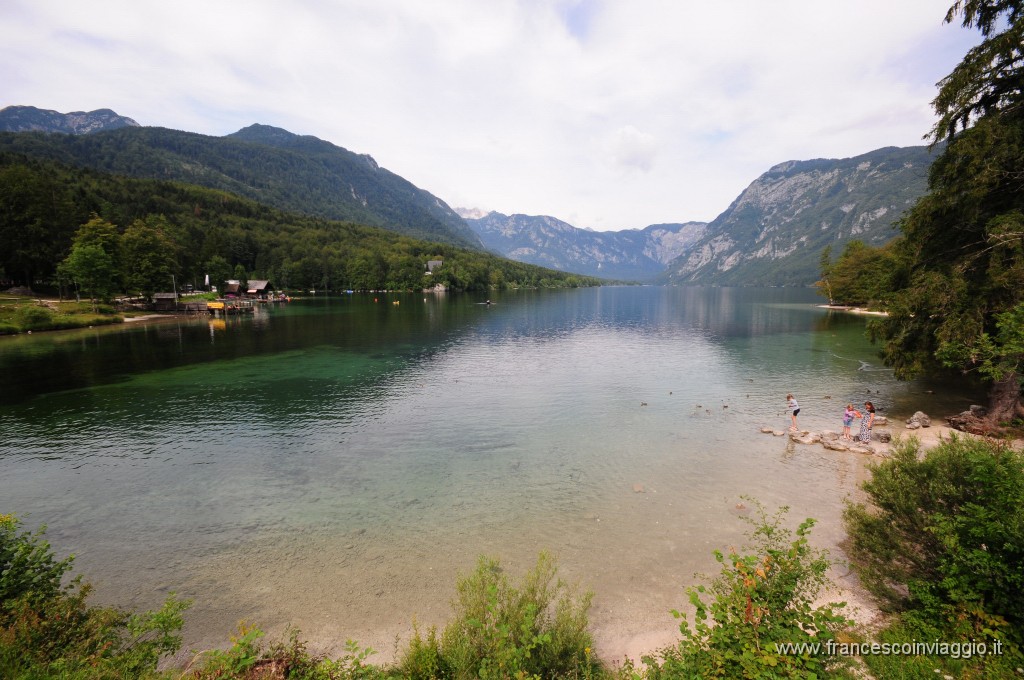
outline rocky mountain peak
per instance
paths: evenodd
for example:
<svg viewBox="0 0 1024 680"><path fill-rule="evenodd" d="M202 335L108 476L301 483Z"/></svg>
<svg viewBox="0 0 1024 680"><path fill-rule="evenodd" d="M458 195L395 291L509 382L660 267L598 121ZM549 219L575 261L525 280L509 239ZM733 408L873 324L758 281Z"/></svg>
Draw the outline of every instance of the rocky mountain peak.
<svg viewBox="0 0 1024 680"><path fill-rule="evenodd" d="M0 111L0 131L13 132L50 132L79 135L128 127L139 127L139 123L130 118L122 116L109 109L100 109L89 112L77 111L64 114L53 110L46 110L31 106L8 106Z"/></svg>

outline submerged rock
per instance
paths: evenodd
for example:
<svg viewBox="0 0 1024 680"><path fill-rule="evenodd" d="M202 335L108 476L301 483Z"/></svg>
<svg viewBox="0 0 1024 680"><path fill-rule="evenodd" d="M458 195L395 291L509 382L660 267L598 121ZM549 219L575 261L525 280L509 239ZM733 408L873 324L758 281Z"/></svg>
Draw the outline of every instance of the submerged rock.
<svg viewBox="0 0 1024 680"><path fill-rule="evenodd" d="M792 432L790 435L790 439L795 442L803 444L813 444L821 441L821 435L817 433L807 432Z"/></svg>

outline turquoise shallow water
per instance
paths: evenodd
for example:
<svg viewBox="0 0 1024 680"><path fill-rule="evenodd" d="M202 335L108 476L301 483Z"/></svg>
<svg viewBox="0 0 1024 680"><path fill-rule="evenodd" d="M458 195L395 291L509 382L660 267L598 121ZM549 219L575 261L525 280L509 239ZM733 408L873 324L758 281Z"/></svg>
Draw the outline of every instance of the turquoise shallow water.
<svg viewBox="0 0 1024 680"><path fill-rule="evenodd" d="M757 432L761 425L785 426L785 393L801 398L803 427L839 429L843 404L870 397L891 414L960 408L974 396L954 387L895 382L863 337L863 318L821 310L812 291L644 288L506 293L488 307L468 296L352 296L265 308L253 319L181 320L139 326L0 339L0 512L18 512L30 526L46 522L57 550L76 553L76 567L97 585L98 599L134 607L155 606L170 589L194 599L185 644L193 648L219 643L242 617L274 631L291 622L328 647L353 637L388 653L395 635L409 635L413 616L422 624L445 622L456 575L470 570L479 554L496 555L513 568L527 567L542 548L554 552L565 575L597 591L593 619L597 628L629 635L676 628L667 610L680 605L694 572L714 569L710 550L741 542L743 527L734 508L743 493L821 520L815 540L832 546L841 538L840 503L866 475L863 457L802 447Z"/></svg>

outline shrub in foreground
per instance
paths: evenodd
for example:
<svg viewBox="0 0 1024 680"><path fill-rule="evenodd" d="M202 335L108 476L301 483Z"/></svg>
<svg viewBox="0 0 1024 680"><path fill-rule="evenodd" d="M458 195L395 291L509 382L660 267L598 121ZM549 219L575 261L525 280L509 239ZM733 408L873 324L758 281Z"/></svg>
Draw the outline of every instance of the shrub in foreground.
<svg viewBox="0 0 1024 680"><path fill-rule="evenodd" d="M898 614L884 635L889 641L935 641L984 643L990 651L998 640L1002 655L976 655L970 659L927 659L921 672L934 670L936 665L966 677L999 677L1001 668L1012 674L1024 662L1019 648L1024 639L1024 455L1003 443L956 436L921 455L919 440L910 437L893 447L891 458L872 468L872 478L863 484L871 504L848 504L844 517L850 539L849 553L864 585L878 597L885 608ZM883 659L869 659L870 665L889 663ZM908 660L908 671L919 660Z"/></svg>
<svg viewBox="0 0 1024 680"><path fill-rule="evenodd" d="M10 515L0 515L0 678L76 678L141 677L154 671L160 658L177 651L181 643L182 613L189 605L171 595L160 610L134 615L115 608L89 606L86 602L91 588L77 577L62 586L62 578L71 569L72 557L56 561L41 529L34 533L21 530L19 520Z"/></svg>
<svg viewBox="0 0 1024 680"><path fill-rule="evenodd" d="M558 578L554 558L542 552L535 567L526 573L519 584L514 584L502 570L497 560L481 557L474 572L458 581L455 619L446 626L439 640L432 629L424 641L417 629L400 666L402 678L496 678L537 677L550 678L593 677L601 672L600 664L592 653L593 640L588 629L588 613L593 593L581 594Z"/></svg>
<svg viewBox="0 0 1024 680"><path fill-rule="evenodd" d="M677 646L662 650L659 658L645 657L649 678L763 678L820 677L842 665L842 659L828 654L825 643L835 640L838 632L853 624L839 613L846 603L830 603L817 607L811 606L828 582L826 574L831 563L826 551L812 548L807 538L815 521L807 518L794 533L784 526L785 506L769 517L760 504L756 504L757 518L745 518L753 527L748 535L753 544L743 552L713 552L722 569L709 588L702 585L686 590L695 609L692 628L684 615L674 611L675 616L682 619L681 627L682 639ZM805 645L798 654L792 646Z"/></svg>
<svg viewBox="0 0 1024 680"><path fill-rule="evenodd" d="M265 635L262 631L243 622L239 624L238 634L231 637L232 646L225 650L210 650L196 657L193 662L194 666L174 676L180 680L207 680L231 678L261 680L281 679L298 680L374 680L389 677L382 668L364 662L374 651L368 648L361 648L350 639L346 644L346 653L336 661L308 651L297 630L291 628L287 642L276 642L264 647L260 640Z"/></svg>

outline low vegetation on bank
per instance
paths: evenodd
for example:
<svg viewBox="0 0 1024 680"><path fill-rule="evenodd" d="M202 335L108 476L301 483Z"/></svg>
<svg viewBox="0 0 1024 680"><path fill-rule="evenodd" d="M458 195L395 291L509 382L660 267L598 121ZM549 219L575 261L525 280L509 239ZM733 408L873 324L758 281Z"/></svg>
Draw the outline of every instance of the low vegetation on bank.
<svg viewBox="0 0 1024 680"><path fill-rule="evenodd" d="M44 300L28 296L0 295L0 335L23 333L35 331L57 330L123 323L125 317L110 305L99 305L95 309L91 303L72 301Z"/></svg>
<svg viewBox="0 0 1024 680"><path fill-rule="evenodd" d="M869 502L848 505L846 516L851 564L890 616L878 632L855 628L841 602L820 603L832 558L809 543L813 519L789 530L784 509L771 514L761 508L750 518L749 547L716 555L722 571L711 583L688 588L690 611L682 614L679 643L645 657L642 664L609 665L598 656L587 622L592 595L560 580L553 557L543 553L534 567L517 580L505 573L496 559L481 558L474 572L459 579L452 620L441 631L417 629L395 663L381 666L372 662L373 651L350 641L341 657L330 658L310 651L296 630L284 640L266 642L259 628L242 624L226 648L197 653L187 667L158 669L158 661L181 649L180 631L190 603L171 595L160 609L140 614L88 604L89 586L79 578L67 579L73 559L57 560L41 531L26 531L15 516L0 514L0 676L7 678L277 678L334 679L605 678L609 679L890 677L1019 678L1024 659L1024 454L1000 442L957 437L922 454L914 438L896 445L893 456L873 468L872 478L863 485ZM898 650L887 655L867 652L872 644Z"/></svg>

